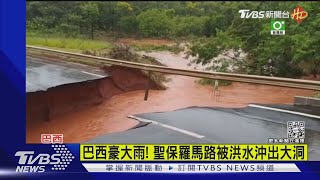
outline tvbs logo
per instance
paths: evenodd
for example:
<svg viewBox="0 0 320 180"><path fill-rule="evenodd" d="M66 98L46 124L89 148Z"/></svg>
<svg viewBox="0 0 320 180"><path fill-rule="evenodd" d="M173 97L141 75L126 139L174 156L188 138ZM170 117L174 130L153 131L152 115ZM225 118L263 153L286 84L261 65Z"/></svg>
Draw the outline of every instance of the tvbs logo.
<svg viewBox="0 0 320 180"><path fill-rule="evenodd" d="M240 15L241 14L240 18L264 18L265 16L265 11L251 11L250 13L250 10L239 10Z"/></svg>
<svg viewBox="0 0 320 180"><path fill-rule="evenodd" d="M18 162L19 164L16 169L16 172L44 172L45 170L46 165L55 165L60 163L61 161L61 154L51 154L53 155L47 154L41 154L35 155L34 151L19 151L14 155L20 157Z"/></svg>

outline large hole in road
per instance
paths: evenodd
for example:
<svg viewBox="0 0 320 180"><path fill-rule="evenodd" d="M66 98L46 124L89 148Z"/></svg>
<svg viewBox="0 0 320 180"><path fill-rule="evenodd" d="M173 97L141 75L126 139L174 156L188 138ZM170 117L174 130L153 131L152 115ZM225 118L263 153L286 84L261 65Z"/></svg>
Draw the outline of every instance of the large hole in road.
<svg viewBox="0 0 320 180"><path fill-rule="evenodd" d="M109 74L109 77L99 79L76 83L62 85L48 89L44 91L31 92L27 93L27 106L26 112L27 124L30 125L39 121L48 121L53 119L58 116L73 112L99 104L115 95L131 91L144 90L149 79L149 77L143 72L139 70L120 66L112 66L108 67L103 67L104 71ZM152 80L149 81L149 89L162 90L166 89L163 85L159 84Z"/></svg>

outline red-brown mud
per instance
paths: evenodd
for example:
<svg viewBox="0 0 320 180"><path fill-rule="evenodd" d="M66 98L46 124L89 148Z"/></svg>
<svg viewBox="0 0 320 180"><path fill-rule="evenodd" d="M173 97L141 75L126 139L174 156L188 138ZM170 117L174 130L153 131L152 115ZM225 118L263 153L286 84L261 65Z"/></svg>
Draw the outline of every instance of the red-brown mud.
<svg viewBox="0 0 320 180"><path fill-rule="evenodd" d="M276 103L286 103L291 104L295 95L310 95L314 93L313 91L260 85L255 85L243 83L234 83L230 86L220 88L221 92L220 102L211 99L211 93L212 87L200 85L194 82L197 78L178 76L171 76L172 81L165 85L169 87L166 91L150 90L148 100L144 102L144 91L141 90L118 94L98 105L87 108L80 111L66 114L58 117L49 122L42 122L38 123L34 126L27 129L27 143L38 143L40 140L40 134L45 133L60 133L64 134L64 142L75 143L83 142L104 134L124 131L133 127L139 123L137 121L127 118L128 115L143 113L169 111L192 106L228 107L244 107L251 103L261 103L265 104Z"/></svg>
<svg viewBox="0 0 320 180"><path fill-rule="evenodd" d="M274 104L278 103L287 104L292 104L295 96L304 96L313 95L315 91L270 86L241 83L234 83L230 86L220 87L221 93L220 99L218 102L212 99L212 87L200 85L195 82L198 78L173 75L168 76L172 80L165 85L169 88L165 91L153 90L150 91L148 100L144 102L144 91L142 90L145 86L145 78L136 78L130 74L133 71L118 71L112 77L114 81L105 84L103 92L108 92L103 96L107 96L102 103L95 106L89 106L81 110L54 117L50 122L40 121L27 126L27 143L39 143L41 134L53 133L64 134L64 141L68 143L80 143L104 134L124 131L133 127L139 123L135 120L127 118L128 115L144 113L169 111L192 106L229 107L244 107L251 103ZM152 53L153 57L157 58L170 67L187 68L193 68L186 65L187 61L179 55L175 55L164 53ZM88 89L79 94L90 94L96 92ZM76 88L66 95L70 96L77 91ZM139 85L135 84L137 80ZM113 83L119 84L115 86ZM114 92L109 95L109 92Z"/></svg>
<svg viewBox="0 0 320 180"><path fill-rule="evenodd" d="M110 76L105 78L77 83L68 84L50 88L46 91L42 91L27 93L27 126L31 126L40 122L52 120L62 115L72 112L78 111L101 103L115 95L127 92L145 89L148 77L145 74L138 70L119 66L113 66L111 67L104 67L104 70L107 71ZM150 80L150 89L162 89L165 88Z"/></svg>

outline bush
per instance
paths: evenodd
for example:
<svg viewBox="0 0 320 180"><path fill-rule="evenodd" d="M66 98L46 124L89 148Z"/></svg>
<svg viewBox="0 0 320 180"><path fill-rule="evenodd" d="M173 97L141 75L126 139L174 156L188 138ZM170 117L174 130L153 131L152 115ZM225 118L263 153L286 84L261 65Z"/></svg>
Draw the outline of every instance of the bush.
<svg viewBox="0 0 320 180"><path fill-rule="evenodd" d="M214 87L215 85L215 81L217 80L211 79L200 79L202 80L198 80L198 83L202 85L209 85ZM218 80L218 85L221 86L228 86L232 84L232 82L230 81L222 80Z"/></svg>
<svg viewBox="0 0 320 180"><path fill-rule="evenodd" d="M164 11L156 9L152 9L141 13L137 18L139 25L139 30L142 34L143 35L147 37L162 38L168 38L172 37L173 33L173 28L174 24L172 20L173 19L170 19L166 11Z"/></svg>
<svg viewBox="0 0 320 180"><path fill-rule="evenodd" d="M119 23L118 21L118 26L121 31L121 32L126 33L132 34L136 33L139 26L139 24L135 16L123 16L125 17L121 17Z"/></svg>
<svg viewBox="0 0 320 180"><path fill-rule="evenodd" d="M208 17L204 16L200 17L194 16L187 16L185 17L177 17L175 20L176 27L175 32L177 37L185 37L193 35L196 36L201 36L203 35L203 31L205 24L206 20L207 22Z"/></svg>
<svg viewBox="0 0 320 180"><path fill-rule="evenodd" d="M80 29L79 26L76 26L65 23L64 23L60 25L55 28L56 30L60 35L60 36L70 38L74 38L78 37L80 33Z"/></svg>
<svg viewBox="0 0 320 180"><path fill-rule="evenodd" d="M162 64L155 59L155 58L147 56L141 56L131 50L130 46L122 44L117 44L117 46L113 48L110 52L108 56L112 58L133 62L141 63L146 64L148 64L162 66L164 65ZM162 86L163 81L164 82L168 82L169 80L161 73L155 72L151 72L151 76L150 78ZM144 72L145 74L149 74L145 71L141 71Z"/></svg>
<svg viewBox="0 0 320 180"><path fill-rule="evenodd" d="M158 46L154 45L134 45L134 49L138 51L152 52L153 51L168 51L172 52L176 54L181 53L179 52L183 51L183 48L182 48L177 45L170 46L168 45L162 45Z"/></svg>

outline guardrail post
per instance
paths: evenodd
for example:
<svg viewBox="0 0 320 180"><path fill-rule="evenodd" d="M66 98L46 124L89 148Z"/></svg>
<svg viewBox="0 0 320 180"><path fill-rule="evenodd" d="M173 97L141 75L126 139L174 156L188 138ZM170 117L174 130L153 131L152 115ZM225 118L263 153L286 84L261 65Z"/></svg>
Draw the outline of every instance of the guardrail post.
<svg viewBox="0 0 320 180"><path fill-rule="evenodd" d="M144 99L146 102L148 98L149 89L150 87L151 75L151 71L148 71L148 79L146 83L146 89Z"/></svg>

